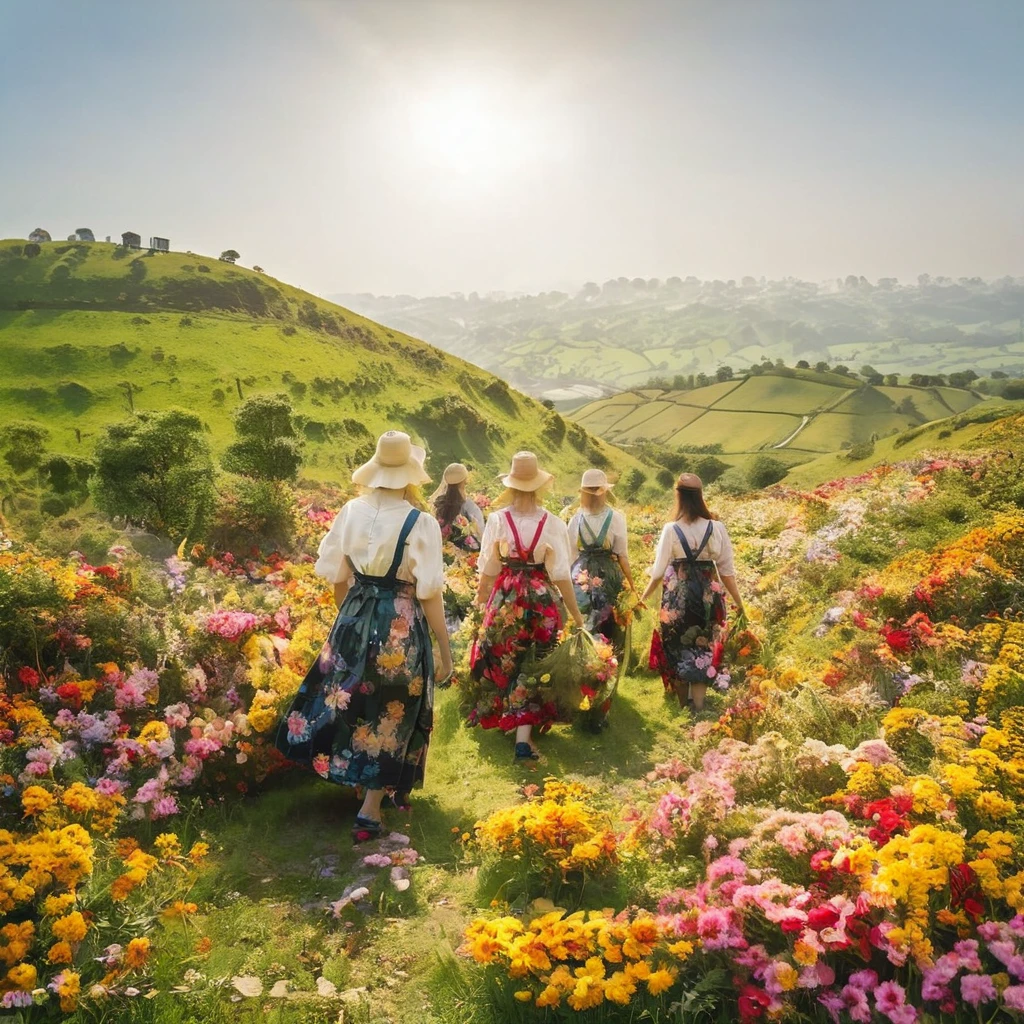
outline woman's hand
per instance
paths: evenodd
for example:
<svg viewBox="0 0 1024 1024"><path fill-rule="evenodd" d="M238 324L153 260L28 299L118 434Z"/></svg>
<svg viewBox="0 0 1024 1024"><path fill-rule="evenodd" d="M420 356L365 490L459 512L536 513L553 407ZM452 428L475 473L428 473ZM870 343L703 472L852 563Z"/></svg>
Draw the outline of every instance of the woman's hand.
<svg viewBox="0 0 1024 1024"><path fill-rule="evenodd" d="M454 667L451 657L441 654L439 661L439 665L435 680L435 685L442 686L449 682L454 673Z"/></svg>
<svg viewBox="0 0 1024 1024"><path fill-rule="evenodd" d="M585 621L582 615L578 613L572 618L577 628L584 629Z"/></svg>

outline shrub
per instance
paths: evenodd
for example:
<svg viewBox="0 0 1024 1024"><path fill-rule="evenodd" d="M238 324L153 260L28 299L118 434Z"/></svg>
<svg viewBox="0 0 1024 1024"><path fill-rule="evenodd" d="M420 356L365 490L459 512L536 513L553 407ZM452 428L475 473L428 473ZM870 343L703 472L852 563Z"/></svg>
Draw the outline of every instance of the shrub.
<svg viewBox="0 0 1024 1024"><path fill-rule="evenodd" d="M255 548L267 551L288 549L294 541L295 499L290 486L280 481L241 477L232 482L220 493L210 537L218 547L241 552Z"/></svg>
<svg viewBox="0 0 1024 1024"><path fill-rule="evenodd" d="M757 489L769 486L783 479L788 471L786 464L780 460L767 455L759 455L752 462L747 471L747 477L751 487Z"/></svg>
<svg viewBox="0 0 1024 1024"><path fill-rule="evenodd" d="M295 479L301 464L301 451L292 419L292 407L284 395L271 396L254 396L246 400L235 413L235 427L237 440L228 447L222 459L223 467L232 472L258 479L279 481Z"/></svg>
<svg viewBox="0 0 1024 1024"><path fill-rule="evenodd" d="M140 413L130 419L108 426L96 447L96 504L107 514L143 524L158 533L174 537L195 536L203 533L214 499L212 460L200 417L183 410L172 409L157 413Z"/></svg>
<svg viewBox="0 0 1024 1024"><path fill-rule="evenodd" d="M852 445L846 453L844 457L851 461L860 461L871 457L875 451L875 446L873 441L865 441Z"/></svg>
<svg viewBox="0 0 1024 1024"><path fill-rule="evenodd" d="M25 472L40 463L43 453L43 446L49 438L49 430L41 425L30 421L16 421L7 425L0 436L0 446L4 451L4 460L18 473Z"/></svg>

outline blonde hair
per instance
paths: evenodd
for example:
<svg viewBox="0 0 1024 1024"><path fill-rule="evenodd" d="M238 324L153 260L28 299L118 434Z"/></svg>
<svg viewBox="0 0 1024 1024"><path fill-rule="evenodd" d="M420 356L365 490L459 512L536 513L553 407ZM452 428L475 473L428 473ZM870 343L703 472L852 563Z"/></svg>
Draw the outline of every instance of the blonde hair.
<svg viewBox="0 0 1024 1024"><path fill-rule="evenodd" d="M403 499L416 508L422 511L428 511L428 507L420 486L409 484L402 491L402 495ZM359 485L357 489L358 493L362 495L370 494L377 490L396 491L397 488L369 487Z"/></svg>
<svg viewBox="0 0 1024 1024"><path fill-rule="evenodd" d="M585 488L581 488L579 493L580 497L579 504L580 508L587 512L593 512L600 511L606 507L606 505L615 504L610 491L606 489L600 490Z"/></svg>
<svg viewBox="0 0 1024 1024"><path fill-rule="evenodd" d="M537 508L543 508L543 503L541 499L542 492L547 489L548 485L533 491L523 491L516 488L506 488L499 496L495 503L495 508L514 507L521 504L525 504L528 498L530 504Z"/></svg>

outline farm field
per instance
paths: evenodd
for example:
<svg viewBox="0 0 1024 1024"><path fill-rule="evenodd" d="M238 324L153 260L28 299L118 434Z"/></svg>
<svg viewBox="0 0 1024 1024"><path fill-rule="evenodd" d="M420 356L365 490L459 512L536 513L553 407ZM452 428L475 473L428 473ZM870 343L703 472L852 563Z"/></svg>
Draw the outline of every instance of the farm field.
<svg viewBox="0 0 1024 1024"><path fill-rule="evenodd" d="M652 391L628 392L585 404L574 410L573 417L588 429L616 444L631 444L646 440L678 447L719 443L724 455L737 455L775 448L809 420L785 446L795 452L826 452L889 434L970 409L983 400L982 396L962 389L871 386L831 374L805 372L749 376L687 391ZM694 415L695 406L708 410ZM674 409L662 403L675 402Z"/></svg>

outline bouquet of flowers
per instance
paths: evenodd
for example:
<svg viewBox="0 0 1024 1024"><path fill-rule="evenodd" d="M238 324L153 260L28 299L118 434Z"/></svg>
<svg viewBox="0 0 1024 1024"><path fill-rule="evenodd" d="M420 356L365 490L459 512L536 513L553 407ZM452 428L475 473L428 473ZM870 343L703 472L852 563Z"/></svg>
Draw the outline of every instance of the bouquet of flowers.
<svg viewBox="0 0 1024 1024"><path fill-rule="evenodd" d="M559 717L572 721L580 712L605 711L617 681L618 664L611 647L584 629L573 629L564 630L557 645L546 654L530 659L524 670L528 675L536 677L551 688L552 698L559 710Z"/></svg>

